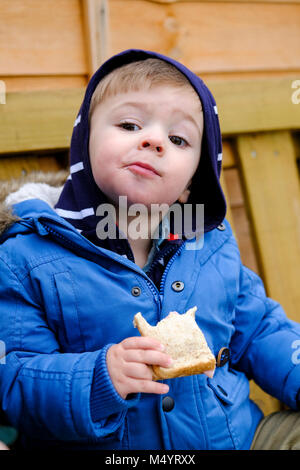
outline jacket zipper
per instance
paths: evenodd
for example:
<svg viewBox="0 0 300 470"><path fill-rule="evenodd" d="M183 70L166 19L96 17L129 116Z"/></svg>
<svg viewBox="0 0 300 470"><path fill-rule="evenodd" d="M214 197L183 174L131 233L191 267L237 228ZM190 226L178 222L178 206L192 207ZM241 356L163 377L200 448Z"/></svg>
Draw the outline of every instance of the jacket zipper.
<svg viewBox="0 0 300 470"><path fill-rule="evenodd" d="M177 256L181 253L185 246L185 243L182 243L182 244L175 253L169 261L164 271L161 279L159 292L160 296L163 296L163 294L165 283L166 278L169 271L173 263ZM172 250L170 248L166 254L170 251Z"/></svg>
<svg viewBox="0 0 300 470"><path fill-rule="evenodd" d="M184 243L183 243L174 254L170 260L169 261L165 269L161 279L159 291L156 286L151 280L147 282L151 291L156 298L158 297L159 302L161 307L161 302L163 295L165 280L170 268L173 263L175 259L181 252L184 247ZM153 262L151 266L150 273L156 267L161 259L161 258L166 256L173 251L173 247L169 247L164 253L163 256L158 257L158 259Z"/></svg>
<svg viewBox="0 0 300 470"><path fill-rule="evenodd" d="M159 320L161 315L162 299L161 289L158 290L156 286L152 281L151 279L150 279L146 281L148 286L150 289L154 297L158 300L159 304ZM161 257L160 257L152 263L151 268L149 271L150 272L157 266ZM165 251L164 256L168 255L173 249L174 248L170 247ZM150 277L148 272L148 278Z"/></svg>

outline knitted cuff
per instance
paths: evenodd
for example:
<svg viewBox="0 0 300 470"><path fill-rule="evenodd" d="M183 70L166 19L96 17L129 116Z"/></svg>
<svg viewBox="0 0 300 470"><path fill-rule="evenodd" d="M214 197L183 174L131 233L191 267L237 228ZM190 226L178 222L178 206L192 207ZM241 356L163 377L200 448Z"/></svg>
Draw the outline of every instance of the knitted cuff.
<svg viewBox="0 0 300 470"><path fill-rule="evenodd" d="M106 358L107 351L112 344L108 344L100 352L95 363L94 374L91 390L90 401L90 410L93 423L94 422L98 421L109 416L109 415L119 413L125 411L130 407L135 405L138 402L140 394L130 394L130 398L125 400L120 396L114 387L107 369Z"/></svg>

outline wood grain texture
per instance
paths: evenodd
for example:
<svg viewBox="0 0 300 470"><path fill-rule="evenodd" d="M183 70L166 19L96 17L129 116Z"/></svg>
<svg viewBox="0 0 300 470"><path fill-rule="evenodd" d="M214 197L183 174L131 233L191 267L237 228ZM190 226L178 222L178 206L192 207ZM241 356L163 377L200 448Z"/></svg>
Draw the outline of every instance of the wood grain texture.
<svg viewBox="0 0 300 470"><path fill-rule="evenodd" d="M82 86L64 90L60 89L6 93L6 105L0 105L0 153L68 147L71 129L82 100L85 90ZM274 78L254 80L248 83L239 81L223 82L208 81L207 84L214 94L217 102L221 128L223 136L232 135L248 132L282 129L300 129L300 105L293 104L291 100L291 80ZM230 148L223 148L224 160L224 167L233 165L233 157Z"/></svg>
<svg viewBox="0 0 300 470"><path fill-rule="evenodd" d="M39 171L48 172L53 171L55 172L63 169L62 161L60 162L58 157L51 155L46 156L32 155L18 155L13 158L7 157L6 158L0 157L0 180L5 181L12 179L17 179L26 175L33 172Z"/></svg>
<svg viewBox="0 0 300 470"><path fill-rule="evenodd" d="M217 103L221 127L223 135L238 134L249 132L287 129L291 130L300 128L300 105L297 105L292 102L292 84L295 80L295 76L285 77L254 78L251 80L233 80L227 81L207 80L206 83L214 95Z"/></svg>
<svg viewBox="0 0 300 470"><path fill-rule="evenodd" d="M297 46L300 42L300 3L251 3L251 9L248 2L175 2L164 4L140 0L110 0L110 18L109 27L111 34L110 42L112 54L128 48L139 48L157 51L170 56L182 62L197 73L218 72L235 72L283 70L287 71L300 70L300 56L297 52Z"/></svg>
<svg viewBox="0 0 300 470"><path fill-rule="evenodd" d="M55 76L42 76L39 75L35 76L1 76L1 80L5 81L7 93L13 92L17 92L49 90L53 90L76 89L85 87L87 84L87 77L83 75L69 76L53 75Z"/></svg>
<svg viewBox="0 0 300 470"><path fill-rule="evenodd" d="M0 106L0 153L19 152L24 152L32 150L53 149L68 148L70 144L70 140L75 119L83 97L83 89L69 89L71 90L47 91L39 91L19 93L8 93L6 97L6 104Z"/></svg>
<svg viewBox="0 0 300 470"><path fill-rule="evenodd" d="M82 0L82 6L85 36L84 37L86 46L88 61L88 72L89 78L96 70L108 57L108 40L109 36L108 27L108 0Z"/></svg>
<svg viewBox="0 0 300 470"><path fill-rule="evenodd" d="M289 317L300 322L300 292L299 288L300 272L300 185L295 153L290 132L274 132L242 136L237 136L237 146L247 198L248 209L251 217L258 256L267 292L273 299L281 303Z"/></svg>
<svg viewBox="0 0 300 470"><path fill-rule="evenodd" d="M83 24L80 0L26 0L26 3L22 0L1 0L0 43L0 75L14 76L25 75L63 75L81 75L87 73L87 63L83 37Z"/></svg>
<svg viewBox="0 0 300 470"><path fill-rule="evenodd" d="M226 3L224 2L233 3L248 3L249 7L254 3L284 3L282 4L290 3L300 3L300 0L146 0L153 3L163 4L182 3L194 3L199 2L197 3L210 2L215 2L213 3L219 2ZM127 0L123 0L124 2Z"/></svg>

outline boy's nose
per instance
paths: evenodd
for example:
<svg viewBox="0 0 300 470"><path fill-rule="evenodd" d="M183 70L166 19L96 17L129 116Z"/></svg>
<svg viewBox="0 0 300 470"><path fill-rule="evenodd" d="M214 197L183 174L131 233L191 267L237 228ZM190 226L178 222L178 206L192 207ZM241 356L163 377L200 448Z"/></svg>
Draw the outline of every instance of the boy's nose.
<svg viewBox="0 0 300 470"><path fill-rule="evenodd" d="M149 137L151 138L143 138L140 143L140 147L141 149L148 148L151 150L155 151L159 156L162 156L164 153L164 145L162 139L156 138L152 137L154 138Z"/></svg>
<svg viewBox="0 0 300 470"><path fill-rule="evenodd" d="M162 145L153 144L153 142L151 145L150 141L146 140L142 142L142 147L145 148L150 147L154 149L159 153L162 153L163 152L163 148Z"/></svg>

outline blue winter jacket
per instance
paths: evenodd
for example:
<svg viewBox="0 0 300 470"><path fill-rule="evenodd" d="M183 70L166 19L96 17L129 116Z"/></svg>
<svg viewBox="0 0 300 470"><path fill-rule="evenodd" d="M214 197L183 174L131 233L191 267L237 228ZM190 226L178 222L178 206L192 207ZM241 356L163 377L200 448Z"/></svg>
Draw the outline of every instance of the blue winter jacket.
<svg viewBox="0 0 300 470"><path fill-rule="evenodd" d="M249 398L249 379L254 379L265 391L297 410L297 395L300 384L300 362L295 348L300 338L300 326L287 319L280 305L267 297L259 277L241 264L238 248L230 227L224 218L226 206L219 180L222 160L222 144L216 103L202 80L176 61L153 52L130 50L113 57L99 68L89 82L82 105L75 120L70 152L70 174L54 208L39 199L29 199L14 205L13 210L19 219L7 215L7 221L0 220L0 227L7 227L0 236L0 346L5 349L6 356L0 356L0 405L10 423L19 430L26 448L45 447L100 449L249 449L262 413ZM98 205L107 201L93 179L88 154L89 129L88 112L92 95L99 81L115 68L130 62L155 57L170 63L185 75L201 99L204 124L200 162L193 178L188 202L194 209L199 202L205 206L204 233L195 221L192 232L198 240L198 246L183 225L181 243L163 241L147 273L136 264L128 242L123 239L98 241L95 231ZM133 325L134 315L140 311L152 326L173 311L181 313L197 305L196 319L216 357L222 348L230 349L230 360L217 369L212 379L203 374L168 380L171 406L166 408L163 396L151 394L133 394L123 400L114 388L107 371L106 354L110 345L139 334ZM175 288L180 280L180 289Z"/></svg>
<svg viewBox="0 0 300 470"><path fill-rule="evenodd" d="M0 366L0 394L2 407L12 425L21 431L27 446L59 446L63 448L130 449L248 449L262 413L249 398L248 379L253 379L266 391L296 410L296 397L300 381L300 365L293 358L293 344L300 336L300 326L287 319L280 305L267 297L259 277L241 264L239 252L229 224L225 221L225 230L215 229L205 234L203 247L198 250L186 249L191 240L184 242L169 261L158 289L148 276L133 262L114 252L95 246L58 215L42 200L28 200L15 205L15 211L21 219L0 237L0 322L1 340L5 342L7 356ZM109 345L138 334L133 325L133 317L139 310L153 326L173 309L181 313L197 305L196 319L205 334L209 346L216 356L222 347L230 348L231 360L217 369L212 380L203 374L168 380L170 388L168 395L174 399L174 409L164 412L162 405L163 395L137 394L124 401L116 392L108 375L105 358ZM90 398L96 362L101 365L101 376L97 378L99 397L98 410L99 420L95 422L91 419ZM183 290L173 290L172 284L179 280L185 284ZM134 287L140 287L140 295L135 295Z"/></svg>

